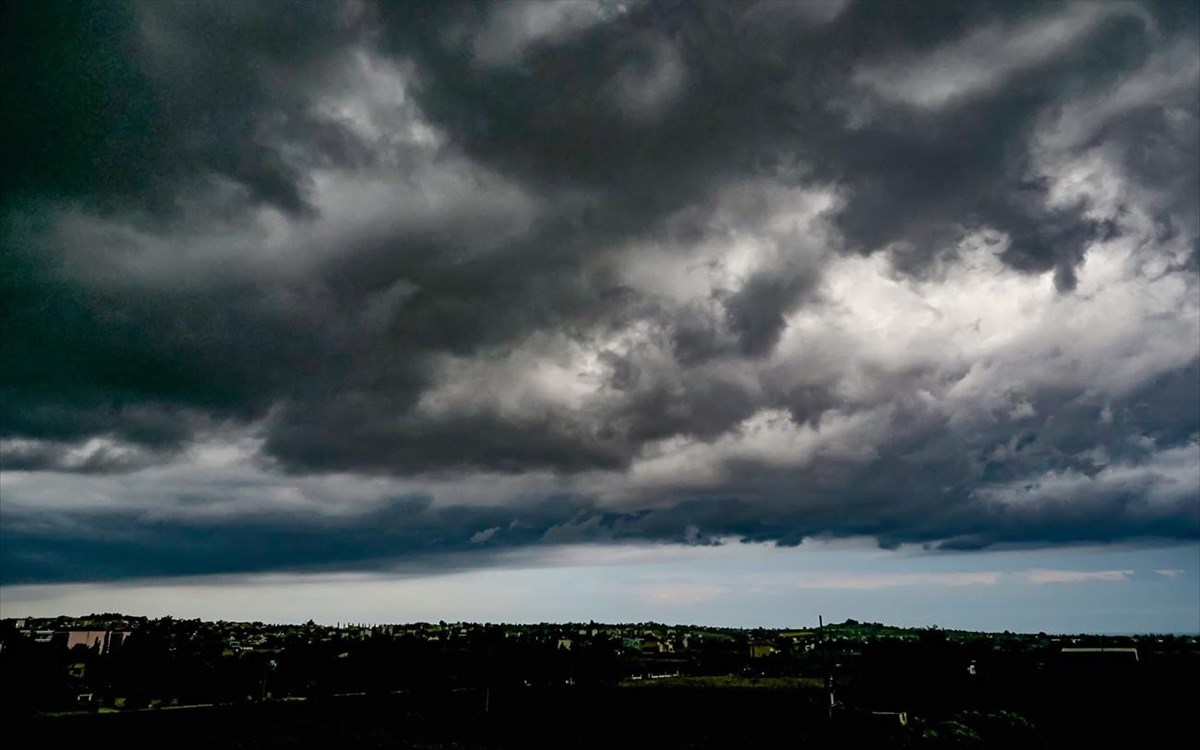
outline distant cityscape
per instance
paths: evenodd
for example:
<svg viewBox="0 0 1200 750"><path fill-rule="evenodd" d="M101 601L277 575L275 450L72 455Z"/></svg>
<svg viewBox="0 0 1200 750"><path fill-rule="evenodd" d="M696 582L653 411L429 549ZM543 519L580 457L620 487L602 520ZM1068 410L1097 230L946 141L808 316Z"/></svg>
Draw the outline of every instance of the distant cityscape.
<svg viewBox="0 0 1200 750"><path fill-rule="evenodd" d="M1000 633L905 628L850 620L821 627L786 629L741 629L645 622L620 624L582 623L503 624L458 622L391 624L339 623L335 625L159 619L111 614L95 614L83 617L11 618L0 621L0 653L8 658L32 654L63 665L58 695L45 695L45 708L114 709L178 705L189 696L167 692L150 695L100 668L106 661L123 662L154 654L182 667L200 662L212 666L260 662L274 672L293 655L306 662L322 656L344 662L362 653L485 654L492 660L517 653L522 658L507 666L505 677L527 686L574 683L574 674L556 675L555 667L577 666L581 655L590 656L593 670L603 664L605 678L631 681L702 676L716 674L763 677L818 678L817 665L835 657L839 669L853 671L853 662L871 650L947 644L961 654L963 674L976 675L989 653L1025 654L1045 661L1087 655L1138 662L1143 657L1183 653L1200 656L1200 638L1194 635L1161 635L1115 636ZM319 679L304 678L300 683L278 679L256 694L236 695L223 690L225 699L298 699L324 687ZM453 683L458 675L449 671L441 675ZM130 701L133 693L143 694L142 701Z"/></svg>
<svg viewBox="0 0 1200 750"><path fill-rule="evenodd" d="M564 736L580 747L611 747L617 728L595 724L595 715L629 715L648 710L662 722L660 744L703 747L772 746L776 741L831 736L887 745L940 746L948 734L984 738L970 747L1046 747L1091 733L1135 737L1147 726L1180 721L1200 670L1200 638L1194 635L1107 636L977 632L892 626L854 620L794 629L743 629L655 623L540 623L276 624L95 614L84 617L10 618L0 621L0 664L5 678L8 713L59 744L100 736L139 736L149 743L189 734L223 746L250 732L253 746L312 746L321 735L333 743L352 730L364 746L429 748L550 746ZM1103 730L1088 722L1097 710L1112 714Z"/></svg>

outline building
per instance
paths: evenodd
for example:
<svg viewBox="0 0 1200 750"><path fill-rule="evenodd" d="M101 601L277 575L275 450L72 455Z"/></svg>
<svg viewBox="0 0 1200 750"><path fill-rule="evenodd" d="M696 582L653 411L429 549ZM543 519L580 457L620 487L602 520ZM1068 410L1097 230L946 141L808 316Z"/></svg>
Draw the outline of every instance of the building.
<svg viewBox="0 0 1200 750"><path fill-rule="evenodd" d="M639 647L642 654L660 654L670 651L669 645L660 640L653 638L649 638L642 641Z"/></svg>
<svg viewBox="0 0 1200 750"><path fill-rule="evenodd" d="M1139 662L1137 647L1064 647L1061 651L1062 655L1076 662L1101 663L1109 663L1113 664Z"/></svg>
<svg viewBox="0 0 1200 750"><path fill-rule="evenodd" d="M119 648L130 634L130 631L84 630L70 630L67 634L67 640L66 645L69 650L79 646L95 650L101 654L108 654L115 648Z"/></svg>

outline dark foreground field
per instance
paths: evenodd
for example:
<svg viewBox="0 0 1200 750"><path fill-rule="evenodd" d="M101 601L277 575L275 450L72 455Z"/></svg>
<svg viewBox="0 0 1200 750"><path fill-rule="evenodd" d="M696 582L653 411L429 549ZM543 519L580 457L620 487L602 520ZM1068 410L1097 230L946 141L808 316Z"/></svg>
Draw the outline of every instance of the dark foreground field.
<svg viewBox="0 0 1200 750"><path fill-rule="evenodd" d="M488 696L477 690L335 697L288 702L31 718L24 728L42 747L369 748L752 748L819 747L835 743L850 747L1018 748L1100 746L1158 746L1168 737L1185 737L1193 731L1193 685L1168 693L1153 685L1105 684L1057 695L1053 685L1032 686L1027 696L1014 695L1009 703L1021 710L925 710L925 716L909 713L904 727L896 717L843 707L830 720L819 689L677 685L650 686L511 691Z"/></svg>
<svg viewBox="0 0 1200 750"><path fill-rule="evenodd" d="M424 695L356 696L271 704L35 718L30 726L44 746L63 747L91 745L147 748L168 746L282 748L336 747L395 748L559 748L666 747L681 748L778 747L782 738L794 743L813 736L825 718L812 694L792 690L650 689L609 688L596 690L566 688L549 691L525 691L491 696L486 714L484 693L474 690Z"/></svg>

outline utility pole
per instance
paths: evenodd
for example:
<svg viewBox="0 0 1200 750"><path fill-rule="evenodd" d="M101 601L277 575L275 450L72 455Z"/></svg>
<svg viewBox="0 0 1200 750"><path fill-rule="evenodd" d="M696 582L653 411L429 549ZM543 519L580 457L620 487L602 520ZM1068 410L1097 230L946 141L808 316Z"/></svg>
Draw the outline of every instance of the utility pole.
<svg viewBox="0 0 1200 750"><path fill-rule="evenodd" d="M493 645L491 641L491 634L488 633L484 635L488 640L487 656L485 670L485 697L484 710L485 716L490 714L490 697L493 672Z"/></svg>
<svg viewBox="0 0 1200 750"><path fill-rule="evenodd" d="M823 622L823 616L819 615L819 629L822 657L823 681L827 699L827 721L832 725L833 715L834 695L833 695L831 674L829 666L829 658Z"/></svg>
<svg viewBox="0 0 1200 750"><path fill-rule="evenodd" d="M274 660L269 660L264 666L263 677L262 677L260 697L260 703L265 702L267 698L267 682L269 673L275 669L277 665Z"/></svg>

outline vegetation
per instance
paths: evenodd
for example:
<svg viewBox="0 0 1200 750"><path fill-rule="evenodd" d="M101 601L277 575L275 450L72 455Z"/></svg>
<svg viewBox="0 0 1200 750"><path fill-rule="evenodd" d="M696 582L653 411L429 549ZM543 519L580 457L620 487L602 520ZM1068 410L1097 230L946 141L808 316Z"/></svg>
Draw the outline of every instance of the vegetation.
<svg viewBox="0 0 1200 750"><path fill-rule="evenodd" d="M630 743L630 727L651 723L644 742L669 747L764 747L833 740L857 746L960 748L1054 747L1082 743L1140 742L1188 730L1190 691L1200 673L1200 648L1195 637L1157 636L1118 638L909 629L851 621L815 629L743 630L644 623L613 625L592 623L517 625L451 623L365 626L281 625L97 616L0 623L0 663L6 682L6 716L56 746L105 738L134 748L189 737L210 746L315 747L347 732L365 747L605 747ZM95 634L107 634L102 648Z"/></svg>

